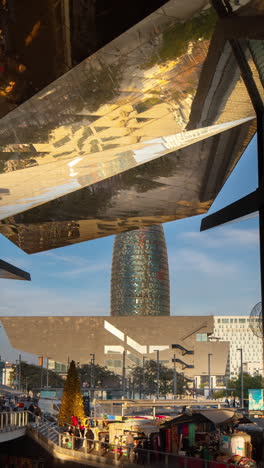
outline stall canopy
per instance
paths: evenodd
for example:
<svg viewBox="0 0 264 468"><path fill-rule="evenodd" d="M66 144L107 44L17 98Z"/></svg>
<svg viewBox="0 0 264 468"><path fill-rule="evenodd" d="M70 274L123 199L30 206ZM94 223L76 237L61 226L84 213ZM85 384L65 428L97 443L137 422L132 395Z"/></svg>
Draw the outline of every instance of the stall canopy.
<svg viewBox="0 0 264 468"><path fill-rule="evenodd" d="M215 410L207 409L209 410L204 410L200 413L212 422L217 426L224 424L233 423L231 424L246 423L251 421L242 414L230 409L213 409Z"/></svg>
<svg viewBox="0 0 264 468"><path fill-rule="evenodd" d="M189 413L185 413L179 416L164 424L163 427L170 427L175 424L192 423L197 423L210 422L217 426L232 423L230 424L234 424L250 422L250 420L246 418L241 414L233 410L225 409L212 409L214 410L207 409L209 410L195 411Z"/></svg>

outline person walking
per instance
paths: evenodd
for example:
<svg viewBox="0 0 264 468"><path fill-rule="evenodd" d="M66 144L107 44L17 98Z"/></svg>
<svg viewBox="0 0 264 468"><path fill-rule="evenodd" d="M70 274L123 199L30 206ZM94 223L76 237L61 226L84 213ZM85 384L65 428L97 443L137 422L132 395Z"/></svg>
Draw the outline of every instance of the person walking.
<svg viewBox="0 0 264 468"><path fill-rule="evenodd" d="M120 452L121 446L120 441L118 436L116 435L114 438L114 450L115 458L117 458L117 457Z"/></svg>
<svg viewBox="0 0 264 468"><path fill-rule="evenodd" d="M78 420L77 416L73 415L71 417L71 425L75 427L78 426Z"/></svg>
<svg viewBox="0 0 264 468"><path fill-rule="evenodd" d="M80 422L79 426L79 430L82 438L84 438L85 428L84 424L81 422Z"/></svg>
<svg viewBox="0 0 264 468"><path fill-rule="evenodd" d="M35 404L34 406L34 410L33 413L35 417L35 421L37 426L39 426L42 414L42 412L40 408Z"/></svg>
<svg viewBox="0 0 264 468"><path fill-rule="evenodd" d="M87 446L90 451L93 446L94 434L92 430L90 429L92 428L88 428L86 432L85 436L87 440Z"/></svg>
<svg viewBox="0 0 264 468"><path fill-rule="evenodd" d="M127 457L130 462L131 460L132 454L134 446L134 438L131 432L130 431L127 437L125 442L127 450Z"/></svg>

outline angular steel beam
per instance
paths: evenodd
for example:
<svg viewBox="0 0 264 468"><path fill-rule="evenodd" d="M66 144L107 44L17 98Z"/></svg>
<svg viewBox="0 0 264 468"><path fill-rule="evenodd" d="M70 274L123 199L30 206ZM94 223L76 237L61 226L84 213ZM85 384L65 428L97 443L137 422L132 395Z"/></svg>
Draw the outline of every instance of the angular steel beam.
<svg viewBox="0 0 264 468"><path fill-rule="evenodd" d="M201 222L200 231L204 231L239 219L253 214L254 213L259 211L261 205L263 205L264 195L263 191L257 190L249 194L233 203L214 213L205 217Z"/></svg>
<svg viewBox="0 0 264 468"><path fill-rule="evenodd" d="M0 260L0 279L11 279L20 280L31 281L31 277L29 273L23 270L16 267L9 263L2 260Z"/></svg>

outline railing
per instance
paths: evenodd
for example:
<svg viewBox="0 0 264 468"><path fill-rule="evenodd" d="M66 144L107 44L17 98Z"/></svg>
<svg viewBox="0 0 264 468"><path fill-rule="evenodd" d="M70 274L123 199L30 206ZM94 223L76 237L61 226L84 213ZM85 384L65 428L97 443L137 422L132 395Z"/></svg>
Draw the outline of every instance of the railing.
<svg viewBox="0 0 264 468"><path fill-rule="evenodd" d="M27 411L20 411L16 412L1 412L0 415L0 432L6 432L15 430L21 428L26 427L28 423L29 417L29 415Z"/></svg>
<svg viewBox="0 0 264 468"><path fill-rule="evenodd" d="M117 446L101 440L97 440L68 435L60 432L49 422L42 419L39 423L33 424L33 429L38 431L44 437L49 439L56 446L68 450L70 455L74 453L74 457L86 457L90 454L99 457L103 457L105 463L113 461L118 462L136 463L139 465L163 468L170 466L174 468L235 468L235 465L217 461L205 460L198 458L189 457L166 452L157 451L140 448L128 448L125 446Z"/></svg>

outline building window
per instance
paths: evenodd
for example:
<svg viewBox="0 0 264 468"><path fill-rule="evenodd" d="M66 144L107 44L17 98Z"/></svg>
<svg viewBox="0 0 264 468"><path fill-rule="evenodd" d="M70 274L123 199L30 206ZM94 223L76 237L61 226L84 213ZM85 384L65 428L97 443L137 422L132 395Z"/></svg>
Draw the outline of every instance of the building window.
<svg viewBox="0 0 264 468"><path fill-rule="evenodd" d="M200 385L203 386L208 385L208 375L204 375L200 376Z"/></svg>
<svg viewBox="0 0 264 468"><path fill-rule="evenodd" d="M105 363L106 366L109 367L116 368L120 368L122 367L122 363L121 360L106 360Z"/></svg>
<svg viewBox="0 0 264 468"><path fill-rule="evenodd" d="M208 341L208 337L206 333L200 333L196 334L196 341L201 341L205 342Z"/></svg>
<svg viewBox="0 0 264 468"><path fill-rule="evenodd" d="M246 321L246 319L239 319L239 323L245 323Z"/></svg>
<svg viewBox="0 0 264 468"><path fill-rule="evenodd" d="M111 345L109 346L105 345L104 348L104 353L107 354L119 354L123 353L124 349L124 347L116 345Z"/></svg>
<svg viewBox="0 0 264 468"><path fill-rule="evenodd" d="M222 323L229 323L229 319L222 319Z"/></svg>
<svg viewBox="0 0 264 468"><path fill-rule="evenodd" d="M217 376L216 377L216 386L224 386L225 384L224 376L223 375L219 375Z"/></svg>

